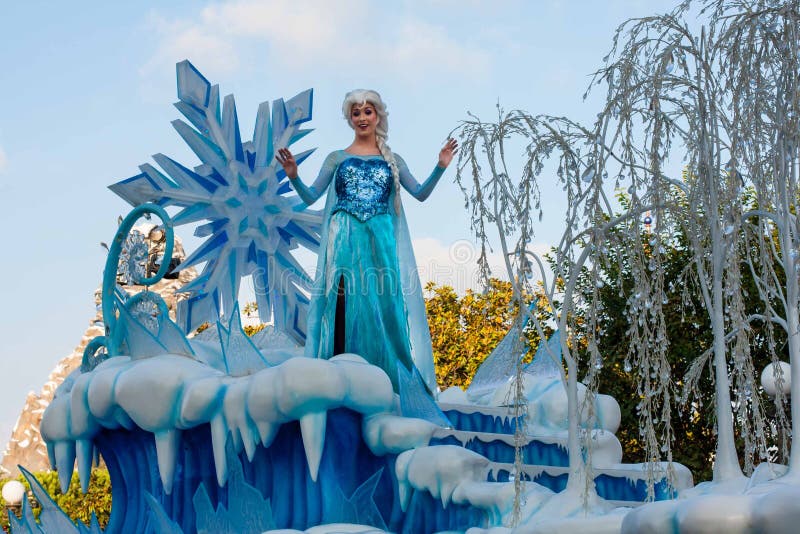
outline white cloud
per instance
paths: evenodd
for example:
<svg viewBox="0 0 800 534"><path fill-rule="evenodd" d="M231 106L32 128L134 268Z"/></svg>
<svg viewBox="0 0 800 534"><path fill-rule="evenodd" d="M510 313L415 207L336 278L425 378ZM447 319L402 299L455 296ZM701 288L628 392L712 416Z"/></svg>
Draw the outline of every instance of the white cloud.
<svg viewBox="0 0 800 534"><path fill-rule="evenodd" d="M423 286L430 280L438 285L448 285L454 288L458 294L462 294L468 289L478 290L482 289L479 269L477 263L480 253L479 247L472 240L462 239L449 243L443 243L437 239L428 237L412 240L421 282ZM508 280L506 267L501 253L494 251L487 251L488 264L491 271L491 276L502 279ZM541 256L550 251L551 246L544 243L536 243L531 246L531 250ZM540 275L536 272L535 279L541 279ZM551 272L546 272L548 280L551 276Z"/></svg>
<svg viewBox="0 0 800 534"><path fill-rule="evenodd" d="M459 43L447 35L446 27L432 25L416 19L405 23L399 28L397 41L387 46L384 54L400 72L413 72L422 66L451 74L466 73L471 77L481 78L489 72L489 56L485 51Z"/></svg>
<svg viewBox="0 0 800 534"><path fill-rule="evenodd" d="M316 0L232 0L207 5L195 19L168 22L158 14L152 14L149 27L158 37L157 49L141 71L145 75L164 71L169 72L177 61L188 58L204 72L213 77L233 72L249 64L251 69L267 62L272 72L355 69L353 74L360 74L364 71L408 79L437 74L469 76L472 80L489 74L490 56L479 47L448 36L447 27L434 25L406 12L394 15L379 4L365 0L343 0L335 2Z"/></svg>
<svg viewBox="0 0 800 534"><path fill-rule="evenodd" d="M459 240L450 244L445 244L434 238L420 238L412 240L421 282L424 287L427 282L433 282L437 285L448 285L454 288L458 293L462 293L467 289L477 289L480 285L479 273L477 263L479 251L474 244L466 240Z"/></svg>
<svg viewBox="0 0 800 534"><path fill-rule="evenodd" d="M8 161L7 156L5 152L1 146L0 148L0 173L4 172L7 166Z"/></svg>
<svg viewBox="0 0 800 534"><path fill-rule="evenodd" d="M175 64L185 59L189 59L208 75L216 77L234 72L239 66L238 56L232 44L221 36L203 31L202 27L181 22L168 22L157 15L151 15L150 25L161 38L158 47L153 55L140 69L140 73L145 76L171 74Z"/></svg>

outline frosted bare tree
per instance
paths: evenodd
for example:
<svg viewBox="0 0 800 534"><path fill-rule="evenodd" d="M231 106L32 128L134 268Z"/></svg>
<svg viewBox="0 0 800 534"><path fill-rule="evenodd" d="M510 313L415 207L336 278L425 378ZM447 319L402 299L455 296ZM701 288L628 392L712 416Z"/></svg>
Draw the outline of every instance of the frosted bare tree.
<svg viewBox="0 0 800 534"><path fill-rule="evenodd" d="M617 32L609 64L598 73L598 79L606 82L609 87L608 100L602 117L614 134L612 143L621 155L636 188L640 176L654 176L659 174L676 140L677 148L685 157L688 170L685 180L650 180L646 195L661 199L679 193L685 201L672 205L685 229L694 259L685 273L687 280L697 284L712 325L713 348L697 360L691 380L703 370L706 356L713 355L718 441L713 478L721 480L742 476L735 447L726 340L726 310L725 293L731 245L736 242L735 210L738 184L731 186L728 174L722 168L725 158L725 133L722 126L724 98L714 67L714 50L705 31L697 38L682 19L683 5L670 14L627 21ZM659 250L657 246L653 258L655 265L654 272L659 272ZM651 367L653 362L639 361L638 368ZM663 210L655 219L662 222L667 215ZM660 185L671 181L672 191ZM635 194L632 201L639 202Z"/></svg>
<svg viewBox="0 0 800 534"><path fill-rule="evenodd" d="M707 367L715 386L714 401L718 436L714 470L715 482L745 480L735 446L735 424L745 445L744 469L751 472L757 454L765 459L767 427L751 355L751 323L760 322L770 340L773 324L786 329L792 369L792 425L800 424L800 229L797 218L799 123L798 3L760 0L717 0L700 5L697 19L688 0L667 14L626 21L616 32L611 50L591 82L606 90L604 104L591 130L562 117L499 111L497 122L465 121L459 130L463 147L457 176L472 211L472 226L482 246L481 267L487 277L490 233L498 240L518 304L530 289L530 277L536 270L542 278L546 301L560 312L557 318L566 368L562 374L568 396L570 476L566 490L593 496L588 426L580 425L595 403L578 399L578 353L573 342L579 336L586 341L588 393L602 364L595 337L599 298L575 291L578 273L588 270L596 287L617 281L602 279L600 267L610 246L625 247L634 283L627 300L629 350L625 366L637 375L641 440L647 459L672 458L671 412L681 379L685 381L680 399L696 411L703 405L696 384ZM665 303L664 245L680 225L693 258L678 281L688 298L696 290L709 316L713 343L705 353L697 356L687 376L673 380L667 360L668 342L662 307ZM550 273L543 260L527 248L542 212L538 181L552 170L563 187L567 207L562 238L553 251ZM751 270L765 312L746 316L741 270ZM627 189L630 199L623 210L606 196L613 187ZM666 176L664 168L670 158L683 162L683 176ZM640 218L645 211L652 213L652 229L643 234ZM790 474L800 474L800 452L791 455ZM579 308L586 322L575 321ZM509 161L522 170L510 172ZM782 414L780 394L775 401ZM534 316L529 319L543 333ZM779 417L778 427L788 423Z"/></svg>
<svg viewBox="0 0 800 534"><path fill-rule="evenodd" d="M457 176L471 211L472 226L481 245L480 265L484 276L489 277L488 253L492 236L497 240L518 308L544 339L544 324L523 304L524 296L533 294L532 279L540 280L546 305L559 310L556 321L566 368L560 367L568 402L568 449L570 470L565 497L583 500L585 504L597 497L591 473L591 444L594 433L594 379L603 366L596 337L596 320L600 304L599 298L587 298L575 289L581 272L589 269L595 289L603 286L600 266L608 252L610 228L627 225L635 228L635 241L639 243L638 216L651 207L642 205L622 215L614 215L617 205L608 198L604 182L608 180L606 165L609 155L599 141L603 136L563 117L535 116L522 111L505 112L498 108L497 122L484 122L476 118L465 121L457 131L462 145ZM554 178L562 185L565 197L564 233L553 250L549 268L546 260L529 249L536 225L543 215L539 181ZM579 353L575 340L580 336L586 343L587 392L582 402L578 395ZM517 386L515 405L524 405L521 375L522 369L519 361L515 369ZM584 321L577 320L579 308Z"/></svg>
<svg viewBox="0 0 800 534"><path fill-rule="evenodd" d="M743 214L749 243L747 260L764 306L764 313L747 319L764 321L768 334L773 323L783 328L787 336L787 349L792 366L791 417L792 435L797 435L800 416L800 301L798 254L800 247L800 230L796 216L798 204L798 148L800 144L800 79L800 7L796 1L719 1L706 5L718 34L715 44L721 55L721 82L729 95L730 115L730 151L729 174L753 184L754 207ZM791 478L800 477L800 440L792 440L789 462ZM784 413L780 390L775 399L779 416ZM774 366L778 383L788 378L781 375L779 366ZM756 421L756 439L764 432L760 421ZM774 343L770 343L773 359L777 358ZM779 417L779 426L783 427L787 422Z"/></svg>
<svg viewBox="0 0 800 534"><path fill-rule="evenodd" d="M687 1L668 14L631 20L619 27L605 67L594 78L608 87L608 98L600 120L611 134L606 142L627 169L635 189L640 176L650 176L644 198L664 208L656 218L682 223L694 259L684 272L685 290L697 287L712 324L713 346L696 360L688 374L684 400L688 400L709 358L713 367L718 437L713 479L721 482L743 477L734 441L734 422L738 422L745 445L744 469L749 472L754 464L754 451L766 457L765 418L759 395L752 395L757 385L750 350L750 327L752 320L784 325L790 338L789 351L800 351L797 275L797 227L793 214L797 190L797 59L798 19L796 2L718 1L702 5L698 32L687 21L690 5ZM744 264L750 266L766 308L764 314L745 316L741 272ZM682 179L656 179L669 155L683 157L686 168ZM758 209L745 213L746 187L752 185L756 192ZM659 273L658 225L653 250L654 273ZM784 284L775 266L787 274ZM773 229L779 235L777 244L771 237ZM634 193L633 205L640 201ZM778 301L782 317L774 305Z"/></svg>

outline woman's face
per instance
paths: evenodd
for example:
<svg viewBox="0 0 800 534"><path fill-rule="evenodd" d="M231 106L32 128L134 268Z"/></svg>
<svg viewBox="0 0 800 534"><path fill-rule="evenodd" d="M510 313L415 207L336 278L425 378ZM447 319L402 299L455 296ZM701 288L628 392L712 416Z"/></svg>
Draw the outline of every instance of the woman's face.
<svg viewBox="0 0 800 534"><path fill-rule="evenodd" d="M370 136L375 134L379 119L374 105L369 102L364 104L355 104L351 107L350 120L353 127L359 137L365 136Z"/></svg>

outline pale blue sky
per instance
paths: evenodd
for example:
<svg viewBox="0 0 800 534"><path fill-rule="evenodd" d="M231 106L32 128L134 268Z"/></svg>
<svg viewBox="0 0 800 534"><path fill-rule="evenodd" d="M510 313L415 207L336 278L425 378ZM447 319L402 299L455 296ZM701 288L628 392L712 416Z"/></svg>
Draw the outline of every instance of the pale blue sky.
<svg viewBox="0 0 800 534"><path fill-rule="evenodd" d="M6 442L29 390L39 390L57 361L75 348L94 313L93 292L100 282L105 253L98 243L112 239L118 215L127 213L129 207L105 186L138 173L137 167L160 151L189 166L198 163L168 123L180 115L172 106L175 96L174 63L189 58L224 94L235 93L244 137L250 137L258 103L315 88L313 133L302 142L319 150L301 168L301 175L312 179L326 153L348 145L353 135L340 116L341 98L351 88L368 87L380 90L390 110L390 144L421 178L434 166L439 145L468 111L490 119L498 99L507 109L520 108L535 113L563 114L588 124L594 119L594 105L581 99L590 75L608 50L615 27L625 19L669 10L675 0L541 1L489 1L451 0L372 2L365 0L327 1L276 0L207 2L3 2L0 8L0 226L5 230L1 265L0 358L4 399L0 409L0 445ZM452 169L425 205L406 200L406 212L421 264L438 269L447 268L452 249L471 236L461 194L452 181ZM543 244L560 234L561 204L558 188L544 190L548 212L538 236Z"/></svg>

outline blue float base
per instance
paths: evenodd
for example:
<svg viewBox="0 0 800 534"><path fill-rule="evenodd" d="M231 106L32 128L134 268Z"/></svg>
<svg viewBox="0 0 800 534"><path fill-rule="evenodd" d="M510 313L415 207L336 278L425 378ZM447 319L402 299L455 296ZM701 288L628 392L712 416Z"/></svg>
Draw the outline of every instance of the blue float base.
<svg viewBox="0 0 800 534"><path fill-rule="evenodd" d="M377 457L369 450L361 437L362 416L345 408L328 412L325 446L316 483L310 476L298 422L290 422L283 425L268 448L258 445L251 463L243 452L229 459L229 465L238 458L244 481L270 503L273 528L306 529L319 524L342 522L365 524L396 532L429 532L439 530L457 530L486 523L482 511L451 505L446 509L426 493L414 492L407 513L400 510L393 456ZM217 483L210 428L207 424L182 432L172 491L169 495L165 493L159 476L154 436L142 430L104 430L96 437L95 442L108 467L112 481L113 512L106 533L160 533L145 494L151 494L166 514L186 534L198 531L195 495L200 487L204 487L213 510L220 506L228 509L233 500L242 498L236 486L230 482L221 488Z"/></svg>

